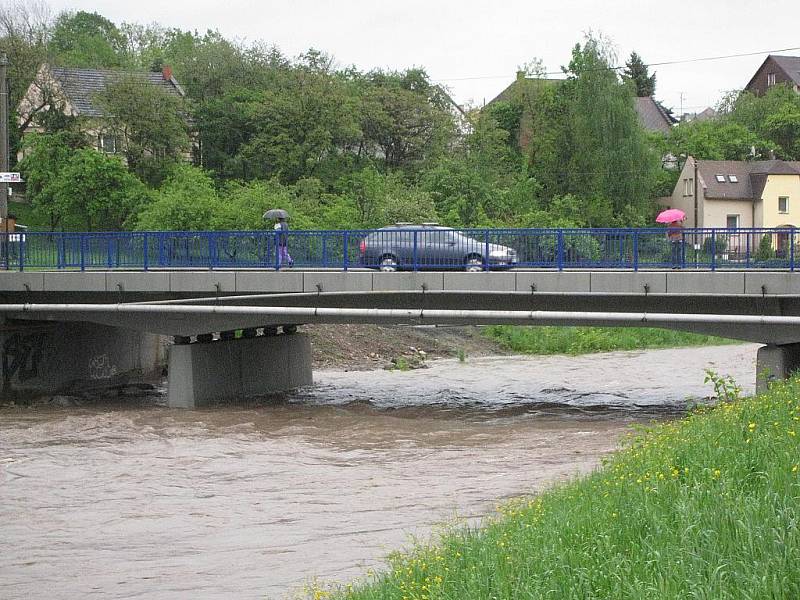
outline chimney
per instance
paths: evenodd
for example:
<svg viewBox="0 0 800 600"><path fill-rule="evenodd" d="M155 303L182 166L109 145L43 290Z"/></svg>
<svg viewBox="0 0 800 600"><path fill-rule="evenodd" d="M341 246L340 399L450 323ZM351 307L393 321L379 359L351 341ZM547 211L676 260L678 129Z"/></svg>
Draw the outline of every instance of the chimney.
<svg viewBox="0 0 800 600"><path fill-rule="evenodd" d="M172 70L171 66L167 65L164 65L162 69L162 73L164 81L170 81L172 78Z"/></svg>

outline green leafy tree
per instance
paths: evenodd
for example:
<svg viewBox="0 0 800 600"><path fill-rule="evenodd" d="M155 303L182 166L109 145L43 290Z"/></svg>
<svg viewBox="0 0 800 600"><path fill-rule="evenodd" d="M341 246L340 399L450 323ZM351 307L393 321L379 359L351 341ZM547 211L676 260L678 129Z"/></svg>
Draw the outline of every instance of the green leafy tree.
<svg viewBox="0 0 800 600"><path fill-rule="evenodd" d="M126 40L114 23L99 14L82 11L76 12L64 12L58 17L52 30L49 47L57 62L65 66L96 68L113 68L123 66L123 55Z"/></svg>
<svg viewBox="0 0 800 600"><path fill-rule="evenodd" d="M626 66L623 72L623 79L632 83L638 97L646 97L655 95L656 79L656 73L650 75L647 65L643 62L640 56L634 50L626 62Z"/></svg>
<svg viewBox="0 0 800 600"><path fill-rule="evenodd" d="M36 215L50 224L51 231L58 229L113 230L124 228L130 219L148 199L148 193L144 185L128 171L119 160L82 146L83 140L67 131L56 134L34 136L30 143L26 157L19 165L27 180L27 192Z"/></svg>
<svg viewBox="0 0 800 600"><path fill-rule="evenodd" d="M135 220L135 228L139 230L176 230L181 231L204 230L210 228L215 212L219 208L220 202L211 177L201 169L188 165L178 165L166 179L160 188L153 193L152 201L142 208Z"/></svg>
<svg viewBox="0 0 800 600"><path fill-rule="evenodd" d="M97 99L106 112L107 131L116 136L129 166L142 180L151 184L158 184L176 163L182 162L190 144L188 132L186 107L181 99L156 86L148 84L139 74L129 74L108 86L106 90L98 95Z"/></svg>
<svg viewBox="0 0 800 600"><path fill-rule="evenodd" d="M667 141L670 151L676 156L685 155L707 160L745 160L767 156L769 152L775 148L775 144L771 141L760 138L745 126L729 119L695 121L680 124L671 131Z"/></svg>

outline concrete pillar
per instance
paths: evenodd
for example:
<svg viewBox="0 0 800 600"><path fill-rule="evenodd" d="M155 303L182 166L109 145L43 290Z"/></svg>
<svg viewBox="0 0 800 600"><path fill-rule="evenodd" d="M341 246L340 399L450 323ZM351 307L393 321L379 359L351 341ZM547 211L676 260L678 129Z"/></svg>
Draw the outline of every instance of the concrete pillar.
<svg viewBox="0 0 800 600"><path fill-rule="evenodd" d="M787 379L792 373L800 368L800 344L790 344L786 345L767 345L760 348L757 353L756 380L757 393L766 391L769 381L780 379Z"/></svg>
<svg viewBox="0 0 800 600"><path fill-rule="evenodd" d="M168 405L173 408L195 408L219 401L242 399L247 397L298 388L312 383L311 340L306 334L296 334L223 340L200 344L174 345L169 348Z"/></svg>

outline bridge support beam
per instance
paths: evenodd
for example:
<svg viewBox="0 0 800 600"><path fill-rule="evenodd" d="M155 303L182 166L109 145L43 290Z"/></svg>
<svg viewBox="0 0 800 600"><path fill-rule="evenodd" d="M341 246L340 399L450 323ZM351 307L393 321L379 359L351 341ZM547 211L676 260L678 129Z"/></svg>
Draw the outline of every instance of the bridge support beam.
<svg viewBox="0 0 800 600"><path fill-rule="evenodd" d="M312 384L311 346L309 337L304 334L285 335L265 336L216 341L209 343L177 344L169 347L168 388L168 406L174 408L196 408L218 402L243 399L247 397L288 390Z"/></svg>
<svg viewBox="0 0 800 600"><path fill-rule="evenodd" d="M757 353L756 382L757 392L762 392L766 390L770 381L788 378L792 373L800 368L800 343L782 345L767 345L760 348Z"/></svg>

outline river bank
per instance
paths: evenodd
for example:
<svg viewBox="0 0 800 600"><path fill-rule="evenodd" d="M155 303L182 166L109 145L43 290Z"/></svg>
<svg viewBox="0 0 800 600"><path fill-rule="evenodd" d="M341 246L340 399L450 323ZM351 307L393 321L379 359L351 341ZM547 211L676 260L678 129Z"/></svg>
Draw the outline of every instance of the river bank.
<svg viewBox="0 0 800 600"><path fill-rule="evenodd" d="M727 400L712 408L706 408L681 420L653 426L631 440L626 449L614 453L598 472L540 494L507 503L479 528L453 527L430 544L424 541L407 553L394 555L383 572L331 596L325 588L312 589L311 596L359 600L419 598L446 598L473 599L518 597L523 589L526 598L637 598L668 599L693 597L794 599L800 597L800 542L797 497L800 492L800 379L775 384L765 395L743 399L729 380L719 377L714 385Z"/></svg>

